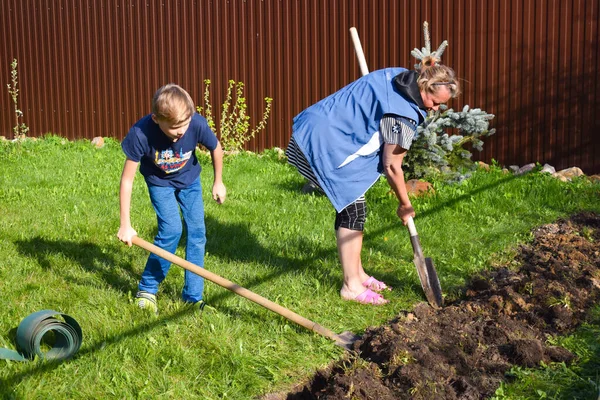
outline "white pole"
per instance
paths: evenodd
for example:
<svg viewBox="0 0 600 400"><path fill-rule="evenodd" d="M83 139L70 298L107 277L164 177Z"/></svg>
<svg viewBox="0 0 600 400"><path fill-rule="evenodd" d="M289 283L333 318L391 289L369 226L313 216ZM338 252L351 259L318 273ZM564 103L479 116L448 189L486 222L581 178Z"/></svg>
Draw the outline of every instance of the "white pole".
<svg viewBox="0 0 600 400"><path fill-rule="evenodd" d="M354 46L360 69L361 73L363 76L369 73L369 72L364 54L357 31L355 27L351 27L350 32L352 40Z"/></svg>

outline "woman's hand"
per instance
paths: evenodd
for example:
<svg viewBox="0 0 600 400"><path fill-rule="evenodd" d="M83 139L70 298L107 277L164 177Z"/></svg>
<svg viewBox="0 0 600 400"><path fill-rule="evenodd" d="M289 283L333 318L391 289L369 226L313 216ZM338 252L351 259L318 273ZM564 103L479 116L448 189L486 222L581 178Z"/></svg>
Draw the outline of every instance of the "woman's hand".
<svg viewBox="0 0 600 400"><path fill-rule="evenodd" d="M404 225L407 225L409 217L415 217L415 213L414 209L410 203L407 205L400 204L398 207L397 212L398 217L399 217L402 221Z"/></svg>

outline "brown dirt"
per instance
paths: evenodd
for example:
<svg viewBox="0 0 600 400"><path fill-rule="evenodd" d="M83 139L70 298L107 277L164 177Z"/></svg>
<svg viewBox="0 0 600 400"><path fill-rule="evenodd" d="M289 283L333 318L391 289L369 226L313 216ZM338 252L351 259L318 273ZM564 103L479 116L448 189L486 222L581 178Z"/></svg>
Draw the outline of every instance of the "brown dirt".
<svg viewBox="0 0 600 400"><path fill-rule="evenodd" d="M533 243L520 247L517 258L508 266L498 267L475 278L469 283L462 298L437 311L422 302L409 312L403 312L387 325L370 328L354 346L355 354L318 373L306 384L278 398L293 399L482 399L491 396L512 366L535 367L542 362L571 362L575 356L563 348L549 345L546 339L550 336L566 334L578 326L586 317L586 312L600 297L600 215L583 213L564 220L535 229Z"/></svg>

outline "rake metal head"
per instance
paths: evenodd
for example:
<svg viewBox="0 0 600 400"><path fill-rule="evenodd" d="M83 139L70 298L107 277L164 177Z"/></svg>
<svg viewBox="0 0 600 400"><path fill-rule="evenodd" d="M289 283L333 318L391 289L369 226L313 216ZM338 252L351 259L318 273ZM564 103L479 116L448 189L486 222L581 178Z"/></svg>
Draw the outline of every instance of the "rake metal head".
<svg viewBox="0 0 600 400"><path fill-rule="evenodd" d="M349 331L345 331L340 334L336 335L333 337L335 344L347 350L351 351L353 346L356 341L361 339L361 337Z"/></svg>

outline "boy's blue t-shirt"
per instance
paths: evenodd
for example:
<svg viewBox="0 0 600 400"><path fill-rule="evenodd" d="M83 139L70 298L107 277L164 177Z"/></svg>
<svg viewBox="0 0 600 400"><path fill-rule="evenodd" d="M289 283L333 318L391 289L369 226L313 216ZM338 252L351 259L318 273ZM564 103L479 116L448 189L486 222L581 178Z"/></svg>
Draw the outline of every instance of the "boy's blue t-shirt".
<svg viewBox="0 0 600 400"><path fill-rule="evenodd" d="M168 138L151 118L151 114L147 115L134 124L123 141L121 146L126 156L133 161L140 163L140 171L149 185L162 186L170 186L176 188L185 188L195 181L199 176L201 168L195 153L196 147L199 143L211 151L217 147L218 139L209 127L205 118L194 112L189 126L184 135L175 142Z"/></svg>

